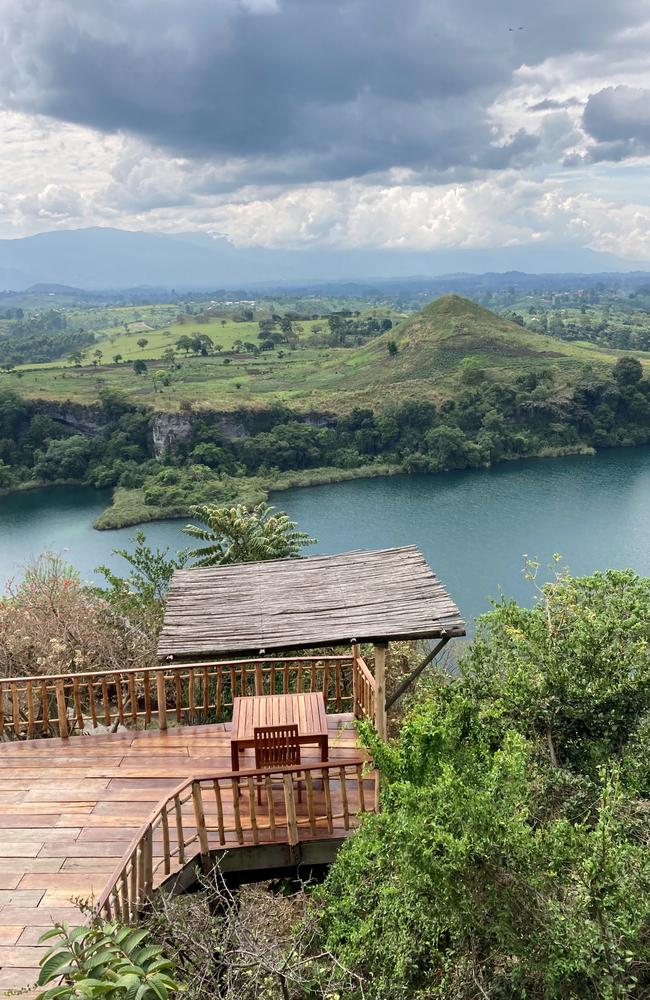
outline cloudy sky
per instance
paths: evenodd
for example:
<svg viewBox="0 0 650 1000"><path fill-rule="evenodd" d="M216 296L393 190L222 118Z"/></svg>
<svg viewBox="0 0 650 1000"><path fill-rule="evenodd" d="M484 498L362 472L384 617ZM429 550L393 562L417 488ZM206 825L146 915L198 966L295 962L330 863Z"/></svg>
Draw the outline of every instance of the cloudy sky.
<svg viewBox="0 0 650 1000"><path fill-rule="evenodd" d="M443 248L508 246L538 242L575 244L633 259L650 259L650 69L650 0L323 0L0 0L0 236L20 236L51 229L97 225L172 232L194 230L227 235L237 245Z"/></svg>

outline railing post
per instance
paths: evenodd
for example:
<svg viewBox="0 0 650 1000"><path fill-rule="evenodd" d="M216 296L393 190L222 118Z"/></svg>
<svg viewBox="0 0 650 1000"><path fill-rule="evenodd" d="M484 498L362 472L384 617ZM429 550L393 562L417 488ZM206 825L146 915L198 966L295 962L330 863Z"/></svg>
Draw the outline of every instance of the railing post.
<svg viewBox="0 0 650 1000"><path fill-rule="evenodd" d="M67 712L65 698L64 681L57 681L55 687L59 733L60 737L64 739L68 738L69 734L67 718Z"/></svg>
<svg viewBox="0 0 650 1000"><path fill-rule="evenodd" d="M386 663L386 657L388 648L388 644L376 644L374 648L375 682L375 727L379 736L384 740L386 736L386 683L385 679Z"/></svg>
<svg viewBox="0 0 650 1000"><path fill-rule="evenodd" d="M209 856L209 846L202 797L201 785L199 781L195 780L192 784L192 795L196 825L201 854L203 870L207 870L207 864Z"/></svg>
<svg viewBox="0 0 650 1000"><path fill-rule="evenodd" d="M284 773L283 778L288 842L290 847L298 846L299 840L293 780L293 775Z"/></svg>
<svg viewBox="0 0 650 1000"><path fill-rule="evenodd" d="M352 645L352 674L353 696L353 714L355 718L360 718L359 705L360 701L359 694L359 680L358 659L360 656L360 647L357 642Z"/></svg>
<svg viewBox="0 0 650 1000"><path fill-rule="evenodd" d="M159 725L159 730L167 730L167 725L166 689L165 685L164 666L156 673L157 698Z"/></svg>

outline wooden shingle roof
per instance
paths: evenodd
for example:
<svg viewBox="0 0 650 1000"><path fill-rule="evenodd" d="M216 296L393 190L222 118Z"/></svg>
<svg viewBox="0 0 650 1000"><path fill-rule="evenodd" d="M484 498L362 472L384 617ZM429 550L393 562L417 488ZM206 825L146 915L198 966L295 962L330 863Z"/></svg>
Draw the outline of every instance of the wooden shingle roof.
<svg viewBox="0 0 650 1000"><path fill-rule="evenodd" d="M193 660L234 653L287 650L368 641L383 641L465 635L465 626L458 609L416 546L364 551L216 567L177 570L172 578L158 649L158 659Z"/></svg>

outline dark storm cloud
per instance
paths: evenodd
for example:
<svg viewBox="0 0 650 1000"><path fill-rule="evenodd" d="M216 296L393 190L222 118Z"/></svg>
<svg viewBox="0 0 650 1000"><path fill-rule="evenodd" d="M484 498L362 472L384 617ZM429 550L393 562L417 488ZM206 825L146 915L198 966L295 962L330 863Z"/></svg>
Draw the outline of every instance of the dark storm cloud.
<svg viewBox="0 0 650 1000"><path fill-rule="evenodd" d="M590 96L586 105L583 117L583 128L596 142L590 150L590 159L595 160L607 160L618 161L631 156L647 154L650 149L650 90L621 85L614 87L608 87Z"/></svg>
<svg viewBox="0 0 650 1000"><path fill-rule="evenodd" d="M440 0L178 0L5 0L0 48L0 98L9 106L111 131L121 129L190 158L233 158L245 161L238 181L288 182L349 177L404 167L448 177L456 170L496 169L519 164L534 155L537 140L524 131L496 138L486 110L519 65L578 51L595 51L618 30L638 24L647 14L646 0L620 0L616 5L592 0L548 0L544 5L528 0ZM524 26L522 31L508 31L513 24Z"/></svg>

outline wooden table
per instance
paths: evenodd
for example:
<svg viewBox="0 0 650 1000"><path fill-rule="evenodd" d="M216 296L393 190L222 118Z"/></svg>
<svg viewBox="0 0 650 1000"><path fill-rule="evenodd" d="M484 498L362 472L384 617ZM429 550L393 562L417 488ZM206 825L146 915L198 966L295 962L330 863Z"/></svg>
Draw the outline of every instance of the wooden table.
<svg viewBox="0 0 650 1000"><path fill-rule="evenodd" d="M328 725L324 698L321 692L302 693L245 697L234 698L231 738L231 755L233 771L239 771L239 751L254 747L254 727L297 724L299 744L319 744L321 752L321 761L328 761Z"/></svg>

